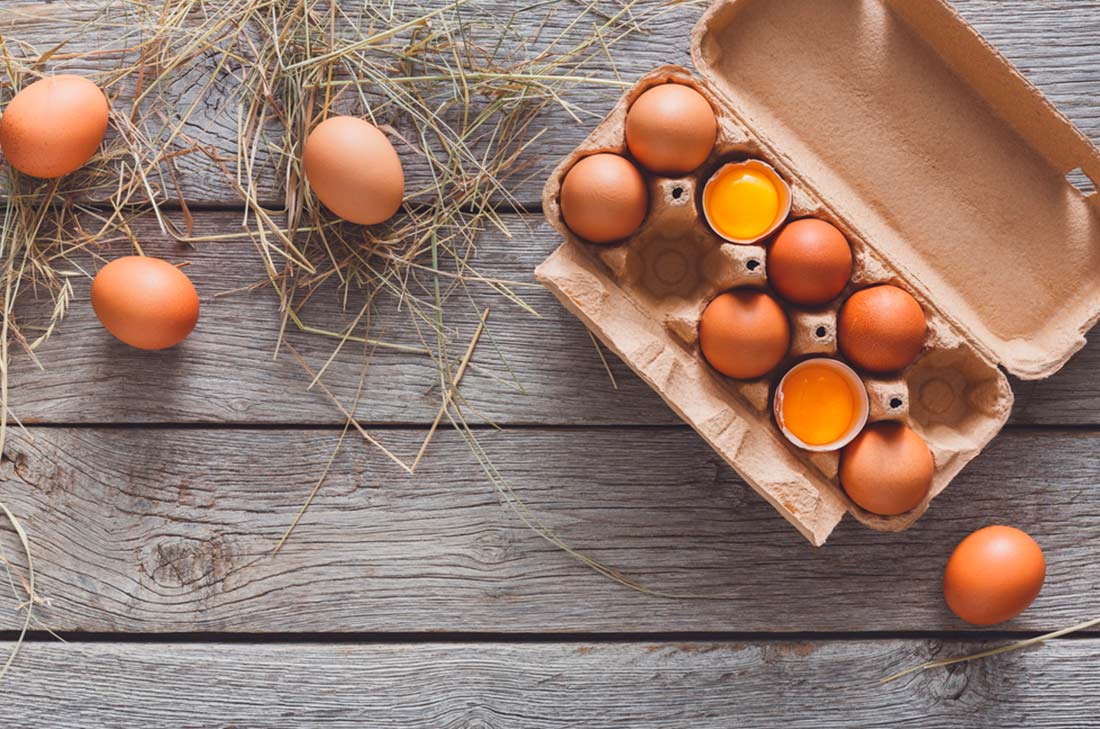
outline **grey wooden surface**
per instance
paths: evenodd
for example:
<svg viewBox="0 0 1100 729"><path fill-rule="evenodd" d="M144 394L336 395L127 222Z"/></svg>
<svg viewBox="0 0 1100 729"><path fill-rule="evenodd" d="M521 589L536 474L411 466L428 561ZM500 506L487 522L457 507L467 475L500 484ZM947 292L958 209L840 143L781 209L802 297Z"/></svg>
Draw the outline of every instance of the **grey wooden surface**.
<svg viewBox="0 0 1100 729"><path fill-rule="evenodd" d="M167 354L138 353L115 342L98 326L87 303L88 280L74 279L76 303L58 335L40 351L44 371L17 357L10 373L12 410L28 427L12 434L0 470L0 499L22 519L34 544L42 596L35 632L0 691L10 726L430 726L434 727L681 726L1075 726L1096 715L1097 635L878 686L877 678L910 664L1100 615L1097 583L1100 423L1100 343L1092 343L1049 381L1012 383L1018 399L1010 426L907 533L875 534L846 519L823 550L813 550L616 360L614 389L584 328L536 286L519 289L541 318L477 289L474 301L494 311L462 390L478 437L518 494L569 543L657 589L706 595L706 600L652 598L609 583L534 535L500 501L457 433L439 432L418 475L405 476L353 433L348 436L316 501L281 554L268 554L315 482L338 439L342 419L288 356L273 359L278 305L271 292L219 296L262 278L260 262L249 244L179 247L146 221L136 231L148 252L191 263L188 271L204 295L201 326L182 348ZM1095 141L1100 134L1100 2L965 0L959 10ZM952 617L939 596L942 565L952 546L970 530L991 522L1016 523L1035 535L1049 556L1049 581L1032 610L994 632L975 631ZM377 436L408 459L415 453L440 401L434 367L420 355L376 352L357 417ZM553 112L532 179L515 188L529 212L505 216L514 238L487 234L478 247L478 268L487 274L533 284L532 267L558 243L536 209L542 176L589 131ZM95 16L101 0L13 0L0 6L0 33L39 53ZM688 4L662 17L651 34L630 39L615 52L615 68L628 79L662 62L687 63L686 39L700 6ZM195 206L197 234L230 233L240 224L234 197L213 167L195 158L181 163L183 194ZM228 156L236 153L223 119L235 102L227 86L190 131ZM325 382L346 403L357 387L362 353L349 348L328 368ZM334 290L312 300L304 315L330 324L350 320ZM459 342L474 332L476 313L456 296L446 314ZM10 591L0 590L0 637L11 639L22 618ZM332 344L292 333L290 340L316 367ZM123 43L99 29L73 41L73 50ZM615 99L607 89L587 89L583 105L601 114ZM0 527L0 544L18 571L25 566L10 530ZM68 64L80 72L108 73L117 60ZM386 311L397 340L404 315ZM427 179L412 162L410 181ZM63 645L44 630L62 631Z"/></svg>
<svg viewBox="0 0 1100 729"><path fill-rule="evenodd" d="M47 341L39 353L44 371L28 358L17 358L12 368L10 402L25 423L166 423L343 425L343 417L320 392L305 390L302 367L288 354L273 358L279 331L278 299L271 290L225 295L263 279L262 263L251 245L206 245L193 250L162 235L155 220L145 219L134 229L147 253L190 262L187 271L202 294L201 323L175 355L137 351L120 344L101 328L89 306L75 306L65 320L63 335ZM508 216L513 239L489 230L479 242L473 263L483 275L523 283L514 289L539 315L535 316L481 287L468 289L477 306L492 308L486 342L478 348L461 387L471 420L506 425L672 425L681 423L653 392L614 357L608 357L615 387L582 324L565 312L550 293L534 283L532 271L561 241L538 213ZM409 425L429 423L439 408L438 375L428 357L379 349L373 353L357 415L366 422ZM1100 425L1100 391L1092 384L1100 367L1100 340L1093 340L1055 377L1040 381L1016 381L1012 425ZM352 404L362 375L362 346L349 345L326 369L325 383L342 402ZM336 328L350 323L359 311L343 311L340 291L333 288L320 290L301 313L308 322ZM478 313L461 291L446 301L445 318L457 342L467 341L477 326ZM408 327L409 314L383 305L376 316L387 341L416 346L422 344ZM314 368L324 363L335 348L332 340L290 332L288 338ZM213 211L197 217L195 235L211 235L238 229L238 213ZM82 276L72 280L77 301L87 301L91 280Z"/></svg>
<svg viewBox="0 0 1100 729"><path fill-rule="evenodd" d="M927 726L943 729L986 727L1090 727L1100 707L1100 676L1081 668L1100 661L1100 639L1070 641L953 670L915 676L881 687L876 682L886 673L928 658L967 649L966 643L906 640L847 641L562 643L304 644L277 646L159 644L152 648L129 644L37 645L27 669L14 677L5 716L12 726L104 726L138 729L173 726L205 726L262 728L307 726L454 729L512 726L533 729L640 727L851 729ZM58 663L82 666L86 671L55 672Z"/></svg>
<svg viewBox="0 0 1100 729"><path fill-rule="evenodd" d="M965 0L954 4L978 29L1092 139L1100 139L1100 115L1090 93L1095 82L1096 39L1100 32L1100 7L1095 0ZM66 46L67 53L94 50L101 53L133 46L137 34L103 22L103 7L111 2L132 12L155 12L156 5L120 0L5 0L0 17L0 34L26 43L26 56L33 58L55 46L58 37L74 37ZM691 0L649 22L649 32L628 37L612 50L612 63L597 57L588 68L608 79L616 73L629 80L667 62L691 66L687 37L706 2ZM592 117L579 123L562 110L551 109L544 121L551 132L538 140L539 163L512 188L513 196L528 206L538 205L546 174L585 137L595 121L611 109L619 94L613 87L590 86L574 103ZM516 3L505 0L480 0L466 7L472 13L509 14L523 9L516 27L541 26L541 32L515 33L531 43L533 53L559 36L563 48L586 37L591 27L569 26L583 3L578 0L554 0L562 10L546 13L547 3ZM189 136L213 149L230 164L237 157L235 124L239 95L231 83L216 87L184 128ZM202 155L187 155L179 160L180 190L191 205L227 205L237 200L216 162ZM107 55L94 64L85 58L57 63L56 68L107 76L121 64L116 56ZM261 157L256 178L262 201L277 205L281 198L274 182L282 176L265 171ZM405 164L409 190L429 184L432 178L428 167L407 154ZM204 80L204 69L196 68L193 75L181 74L167 90L186 100L193 95L192 86ZM639 14L662 5L661 0L644 0ZM431 0L421 4L447 5L447 0Z"/></svg>
<svg viewBox="0 0 1100 729"><path fill-rule="evenodd" d="M55 602L39 614L48 627L66 631L161 633L192 631L277 633L423 631L524 633L557 632L839 632L970 631L947 611L940 594L941 569L952 547L968 531L993 521L1020 524L1036 535L1049 555L1048 585L1033 609L1006 627L1013 630L1053 629L1088 618L1096 579L1095 453L1100 449L1100 433L1013 430L1002 435L914 527L903 534L879 534L846 519L824 548L814 550L687 428L519 428L478 432L486 451L528 506L573 545L659 590L708 596L706 600L657 599L615 586L533 535L498 501L465 444L454 432L440 432L417 476L409 477L361 442L348 441L330 470L329 480L282 552L269 553L328 460L339 434L329 430L35 428L11 442L0 498L21 516L35 541L41 591ZM386 446L411 458L425 431L402 428L377 431ZM15 628L18 615L0 611L3 627Z"/></svg>

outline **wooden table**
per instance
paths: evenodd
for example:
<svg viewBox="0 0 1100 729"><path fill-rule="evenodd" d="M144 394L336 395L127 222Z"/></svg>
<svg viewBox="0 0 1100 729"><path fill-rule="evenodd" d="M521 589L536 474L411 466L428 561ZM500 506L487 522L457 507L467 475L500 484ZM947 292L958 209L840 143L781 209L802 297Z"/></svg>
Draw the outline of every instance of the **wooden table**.
<svg viewBox="0 0 1100 729"><path fill-rule="evenodd" d="M165 238L151 219L136 230L147 252L183 262L204 297L201 325L184 346L166 353L138 353L112 340L98 325L87 302L89 282L76 278L73 311L40 353L44 371L18 356L10 372L12 408L27 428L11 434L0 474L0 499L23 521L33 544L41 595L51 599L0 692L3 726L727 727L732 726L1081 726L1100 720L1100 632L878 686L879 678L934 656L949 656L1100 615L1100 459L1100 343L1093 342L1049 381L1013 383L1018 401L1010 425L909 532L876 534L846 519L823 549L812 549L619 362L611 362L614 389L584 329L543 290L524 290L540 319L485 293L481 304L494 306L488 333L461 388L479 422L476 435L521 499L573 545L656 589L712 595L710 600L673 600L641 595L598 576L533 534L500 501L458 433L440 430L415 478L407 477L367 444L349 436L312 506L281 553L269 552L324 469L344 421L290 357L273 358L279 319L272 292L214 297L262 279L260 260L249 244L184 248ZM961 12L1094 140L1100 139L1100 1L959 0ZM953 545L970 530L994 522L1023 526L1039 540L1048 558L1048 582L1033 608L994 630L973 630L948 613L939 591L942 566ZM414 454L440 404L433 367L425 358L380 351L371 363L360 414L369 430L401 454ZM529 283L534 266L559 242L537 211L542 172L516 190L529 211L506 218L517 236L484 235L477 263L488 274ZM685 40L700 9L688 5L663 17L650 35L629 38L616 52L617 70L629 79L662 62L688 63ZM0 8L0 32L46 50L99 0L63 4L15 0ZM182 179L200 235L238 228L237 196L198 167ZM346 351L328 369L325 380L342 402L353 400L363 357ZM561 119L541 146L544 170L586 136L589 127ZM0 592L0 627L11 642L22 621L7 588ZM332 343L293 333L289 339L312 362L324 361ZM473 308L457 303L449 318L467 338L477 324ZM219 148L232 148L232 130L213 124L200 131ZM26 568L11 531L4 528L0 540L18 572ZM583 105L602 114L614 98L594 89ZM341 312L336 295L313 304Z"/></svg>

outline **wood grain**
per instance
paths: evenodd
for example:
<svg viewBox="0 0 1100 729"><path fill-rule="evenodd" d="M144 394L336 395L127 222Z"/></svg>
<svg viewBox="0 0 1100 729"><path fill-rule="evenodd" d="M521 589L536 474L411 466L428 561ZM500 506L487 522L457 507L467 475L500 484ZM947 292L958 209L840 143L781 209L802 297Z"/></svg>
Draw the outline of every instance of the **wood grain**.
<svg viewBox="0 0 1100 729"><path fill-rule="evenodd" d="M1040 4L1024 0L956 0L958 10L1091 138L1100 142L1100 109L1094 89L1100 78L1100 45L1100 6L1093 0L1051 0ZM551 168L586 136L593 122L613 106L617 93L608 87L589 84L576 88L570 100L592 116L576 121L559 108L548 110L539 126L547 129L528 161L533 165L527 180L516 184L512 192L522 204L537 207L543 181ZM611 53L612 64L603 59L591 64L591 72L613 79L615 72L628 81L665 62L690 66L687 40L702 4L683 4L651 23L649 33L627 37ZM25 56L36 57L85 24L101 17L104 8L113 4L102 0L71 0L61 5L43 0L6 0L0 8L0 35L22 42ZM184 130L193 138L215 150L224 160L236 159L236 86L228 79L209 94ZM582 23L571 29L566 27L585 3L569 0L549 8L534 6L517 17L517 36L533 44L563 34L563 46L579 40L590 32L590 24ZM212 160L189 154L178 161L182 195L193 205L236 205L240 201ZM105 41L105 31L86 28L66 46L66 52L124 47L134 39L124 33ZM53 63L52 70L71 70L88 74L115 70L121 62L112 55ZM197 64L182 71L169 89L184 102L193 101L194 87L204 80L205 70ZM257 177L262 197L267 204L278 205L281 196L275 182L284 176L267 168L261 156ZM407 174L410 190L431 182L430 170L407 154ZM489 13L513 12L514 4L485 0L474 7ZM640 14L659 6L663 0L645 0L637 10ZM119 0L113 0L116 8L132 7Z"/></svg>
<svg viewBox="0 0 1100 729"><path fill-rule="evenodd" d="M1008 431L960 475L912 530L895 534L872 532L847 518L821 550L810 547L691 432L681 428L635 428L483 430L476 434L489 457L530 508L572 545L656 589L722 599L679 600L648 597L601 578L536 536L502 505L465 444L454 432L438 432L416 477L409 477L352 433L335 460L320 493L281 553L267 556L324 469L339 436L332 431L265 430L38 428L12 437L0 479L0 499L22 520L34 545L40 592L54 602L37 613L45 626L60 630L141 632L482 631L500 632L789 631L955 631L969 629L948 612L941 597L941 571L951 549L967 532L992 522L1014 524L1032 533L1047 553L1048 584L1032 609L1002 629L1055 629L1100 613L1095 586L1098 433ZM374 433L395 452L411 459L425 430L383 429ZM0 590L0 626L12 630L20 617L7 586ZM6 528L0 535L7 557L21 564L14 537Z"/></svg>
<svg viewBox="0 0 1100 729"><path fill-rule="evenodd" d="M141 38L136 29L148 26L157 13L127 0L68 0L62 14L55 3L44 0L17 0L0 5L0 35L21 41L16 53L33 60L66 37L65 55L95 52L90 56L54 62L50 70L74 72L105 79L118 68L135 60L129 49ZM220 168L218 158L232 169L239 154L237 134L241 70L237 62L228 63L218 82L200 98L196 90L207 85L220 56L210 53L197 58L172 74L164 92L174 102L165 105L169 114L198 105L182 129L188 138L209 149L210 154L185 154L176 163L180 195L173 189L162 190L167 199L182 197L194 206L223 205L240 206L240 199ZM483 48L499 47L495 53L505 59L509 48L519 48L524 57L533 57L552 45L561 52L588 41L596 25L604 23L610 15L601 8L583 12L590 3L577 0L519 6L506 0L478 0L462 10L468 20L494 16L493 28L499 28L502 20L515 14L512 35L474 31ZM558 69L559 74L595 76L605 80L636 77L661 63L691 64L687 38L701 8L688 4L662 9L663 0L642 0L633 13L639 17L652 16L645 33L632 33L615 43L610 60L598 50L581 71ZM531 152L512 166L525 171L515 178L512 196L522 204L536 206L548 171L589 133L591 124L610 109L622 89L602 83L580 83L569 95L572 112L559 105L549 106L531 131L546 131ZM274 157L262 149L257 156L254 178L259 199L271 207L281 205L285 172L277 171ZM407 191L434 187L436 177L426 162L408 145L398 142L406 175ZM114 87L120 108L128 108L136 79ZM356 2L340 1L348 19L362 15ZM422 0L418 5L427 9L451 5L451 0ZM457 125L457 109L448 121ZM379 102L366 87L366 98ZM272 128L271 140L278 139L278 129ZM401 121L382 116L384 124ZM115 32L115 28L129 26L129 32Z"/></svg>
<svg viewBox="0 0 1100 729"><path fill-rule="evenodd" d="M791 727L808 729L922 727L939 729L1024 726L1034 729L1088 725L1100 709L1100 680L1091 668L1100 658L1100 639L1066 641L969 665L925 673L881 687L876 681L888 672L937 656L975 651L982 644L932 641L727 643L622 643L382 645L317 645L164 644L153 647L106 643L28 645L11 684L4 718L13 726L48 726L66 729L110 727L142 729L154 726L278 727L299 726L458 729L545 729L627 727L634 729Z"/></svg>
<svg viewBox="0 0 1100 729"><path fill-rule="evenodd" d="M222 295L265 280L259 254L246 242L230 242L191 249L167 240L151 217L134 228L147 253L189 264L187 270L202 295L202 314L197 330L180 348L158 353L136 351L117 342L97 323L88 301L89 278L74 277L75 303L59 330L38 352L43 371L28 357L17 353L10 376L12 408L26 423L139 423L342 424L342 415L320 392L307 390L311 379L287 353L274 360L280 322L277 298L272 290ZM477 324L477 307L492 307L486 338L480 343L461 389L471 421L506 424L609 425L678 424L675 415L613 355L606 353L615 382L610 379L585 328L534 281L533 269L560 241L538 215L506 216L513 238L491 231L480 239L473 265L484 275L523 284L515 289L539 314L533 316L483 285L470 287L470 298L457 289L445 305L444 321L453 333L451 358L456 364ZM378 350L371 355L357 417L372 423L420 424L432 422L440 404L439 380L433 360L424 355ZM1056 375L1044 381L1012 383L1017 396L1013 424L1100 425L1100 394L1093 383L1100 366L1100 342L1093 342ZM365 293L354 291L346 299L335 284L319 293L302 312L307 322L335 329L352 321L362 305ZM366 358L363 345L348 344L325 371L324 382L345 405L353 404ZM388 340L421 347L424 324L382 296L371 330ZM287 338L316 369L337 349L335 340L293 333ZM197 219L196 236L232 232L240 224L236 212L207 212ZM81 265L93 272L98 264L90 260ZM48 312L47 301L30 307ZM110 258L123 250L103 251Z"/></svg>
<svg viewBox="0 0 1100 729"><path fill-rule="evenodd" d="M813 550L616 360L610 362L619 390L613 389L584 329L539 288L524 292L541 320L479 289L471 293L476 306L493 306L490 328L461 387L466 417L509 427L476 432L495 464L531 508L570 543L655 588L711 595L707 601L642 596L596 576L532 534L500 501L457 433L439 432L417 477L408 477L350 434L316 500L281 554L267 556L321 473L338 438L339 417L290 359L272 360L279 316L273 294L217 296L263 278L257 255L244 243L184 250L144 221L136 230L149 252L188 263L205 304L200 328L181 350L158 354L134 352L115 342L97 325L87 302L88 280L75 278L76 302L60 333L41 350L44 372L19 356L11 372L13 408L28 423L54 424L13 433L0 467L0 496L30 532L39 573L39 628L128 633L249 632L253 641L283 633L353 632L359 642L250 645L244 642L28 644L4 688L3 720L10 726L102 727L199 726L602 727L1072 726L1096 716L1098 638L1083 638L877 686L877 678L925 659L974 651L980 642L887 639L787 642L790 632L929 633L947 638L965 629L942 605L939 574L949 550L966 532L988 523L1010 523L1030 530L1047 552L1049 581L1036 604L1007 630L1055 629L1100 613L1095 592L1098 433L1084 429L1009 430L969 467L910 532L878 535L846 519L823 550ZM956 0L963 14L1093 140L1100 140L1100 1ZM421 356L379 351L373 355L358 415L388 446L411 459L440 403L435 367ZM1091 344L1048 381L1016 383L1015 426L1100 426L1100 344ZM6 0L0 4L0 31L9 49L36 57L118 0ZM593 117L576 123L559 110L547 112L528 180L515 186L516 198L534 212L546 173L615 101L615 91L589 84L573 97ZM688 64L686 39L700 6L687 4L662 17L651 33L626 40L596 72L630 79L664 62ZM522 281L558 241L536 215L507 217L517 236L485 235L477 255L484 274ZM236 157L234 84L225 83L205 100L186 132L224 157ZM239 201L211 161L191 154L178 160L182 196L195 207L239 207ZM563 632L744 631L746 642L573 642ZM557 642L392 643L385 633L540 633ZM363 350L349 347L328 368L325 381L345 404L354 399ZM473 332L478 312L458 292L444 311L457 343ZM351 318L333 290L321 293L307 312L330 326ZM238 213L199 210L198 234L236 231ZM50 62L48 69L107 75L120 61L103 54L92 61ZM124 45L129 37L84 29L66 52ZM383 307L378 318L388 337L416 342L408 317ZM0 630L17 629L21 599L0 582ZM290 340L315 367L327 359L329 342L292 333ZM169 90L184 103L192 100L200 66L183 72ZM562 28L581 1L549 8L548 35ZM3 524L0 544L18 572L26 569L13 535ZM265 204L279 205L278 173L259 183ZM410 187L427 182L427 169L407 160ZM548 15L541 6L522 17L533 26Z"/></svg>

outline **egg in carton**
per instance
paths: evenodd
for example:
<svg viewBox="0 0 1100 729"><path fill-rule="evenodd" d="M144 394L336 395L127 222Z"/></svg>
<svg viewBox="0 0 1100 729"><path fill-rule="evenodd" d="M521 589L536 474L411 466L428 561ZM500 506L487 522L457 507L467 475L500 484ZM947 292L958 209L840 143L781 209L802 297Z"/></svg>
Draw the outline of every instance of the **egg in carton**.
<svg viewBox="0 0 1100 729"><path fill-rule="evenodd" d="M555 171L544 191L544 211L567 240L538 270L539 277L728 461L814 544L820 544L845 511L875 529L904 529L1001 428L1011 410L1012 396L1002 369L1026 380L1053 375L1084 343L1084 335L1100 317L1100 193L1100 152L943 0L718 0L706 10L691 35L692 58L703 79L695 80L681 68L661 68L640 81L580 148ZM810 311L787 308L793 331L791 352L765 380L741 382L722 377L701 357L691 323L715 287L766 284L768 240L760 250L731 250L712 239L711 261L751 260L752 276L735 264L720 273L708 267L694 305L647 290L645 279L613 264L632 255L596 249L573 236L562 222L557 196L562 176L581 157L601 150L624 154L623 126L628 108L648 87L667 82L688 84L705 96L718 116L719 143L708 161L685 180L651 182L650 215L638 233L620 245L628 248L669 220L668 189L683 196L688 181L698 187L720 163L752 157L771 164L791 187L794 217L815 216L840 228L855 254L851 283L832 306ZM932 484L922 503L907 513L886 517L869 514L848 500L838 484L836 455L800 451L784 439L766 409L777 379L799 356L834 353L837 304L857 289L890 282L918 299L928 326L920 355L892 379L864 377L871 421L901 420L925 440L935 461ZM1093 190L1069 181L1091 179Z"/></svg>
<svg viewBox="0 0 1100 729"><path fill-rule="evenodd" d="M902 278L778 161L774 160L747 129L725 114L707 84L681 68L668 65L643 77L600 125L552 174L543 193L546 216L568 241L538 268L536 275L558 298L665 399L707 442L814 544L821 545L845 512L872 528L891 531L907 528L965 464L975 456L1002 426L1011 408L1012 392L1001 370L984 362L935 310L922 301L929 329L921 355L893 380L866 376L871 422L896 419L909 425L928 442L936 465L930 492L916 508L897 516L874 515L855 504L838 483L839 453L806 451L791 444L778 429L770 412L775 385L792 364L811 355L837 357L837 311L852 290L886 282L907 288ZM748 159L765 161L790 185L790 220L813 216L831 223L844 233L853 251L852 283L830 305L812 309L784 303L791 327L791 346L783 362L765 377L745 381L727 377L713 370L701 353L698 340L700 315L719 293L747 286L768 290L767 240L751 245L726 242L711 229L701 213L702 186L721 165ZM604 151L629 157L623 132L627 111L641 93L665 83L683 84L701 92L717 112L718 134L711 156L691 175L670 179L647 174L649 210L640 228L628 239L612 245L589 243L574 235L562 219L558 197L563 177L581 158Z"/></svg>
<svg viewBox="0 0 1100 729"><path fill-rule="evenodd" d="M692 56L702 80L679 67L665 66L640 79L596 129L551 175L543 194L544 213L566 240L536 271L537 277L813 544L821 545L845 512L876 530L904 530L1005 424L1013 395L1004 371L1031 380L1053 375L1084 342L1084 334L1100 317L1100 194L1075 188L1065 176L1075 169L1094 182L1100 179L1100 152L943 0L718 0L705 12L692 33ZM809 356L837 357L837 311L852 293L884 282L908 291L920 304L927 326L921 353L895 376L863 375L870 420L904 422L928 444L935 465L931 485L922 502L905 514L872 515L850 500L838 480L838 454L799 449L781 433L769 408L778 380L793 364ZM788 354L766 377L746 381L731 379L712 369L699 350L699 316L720 292L747 286L767 290L769 238L751 246L725 243L700 216L702 187L719 166L749 158L769 164L790 187L791 218L818 217L839 228L850 245L854 260L849 285L831 304L811 309L785 306L791 332ZM563 222L559 198L563 177L580 159L603 151L630 158L623 132L628 110L644 91L667 82L689 86L704 96L717 116L718 137L708 159L690 174L671 179L647 174L649 209L636 232L615 245L595 245L578 238Z"/></svg>

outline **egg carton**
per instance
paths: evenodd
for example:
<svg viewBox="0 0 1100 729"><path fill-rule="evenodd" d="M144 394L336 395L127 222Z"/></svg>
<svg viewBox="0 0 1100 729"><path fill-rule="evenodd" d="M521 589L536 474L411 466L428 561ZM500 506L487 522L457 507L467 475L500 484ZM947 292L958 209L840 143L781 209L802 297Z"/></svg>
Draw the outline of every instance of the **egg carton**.
<svg viewBox="0 0 1100 729"><path fill-rule="evenodd" d="M867 24L846 0L805 3L788 0L733 0L713 5L693 33L693 58L704 79L676 66L663 66L640 79L582 144L560 163L548 180L542 196L545 216L566 242L537 268L536 276L576 316L643 379L743 477L814 545L821 545L846 512L874 530L897 531L909 528L961 469L981 451L1007 421L1013 402L1011 386L997 359L1021 376L1042 376L1057 368L1083 340L1082 334L1097 318L1096 305L1068 323L1054 322L1057 336L1040 346L978 337L958 312L974 303L949 291L939 298L924 271L905 254L907 241L895 231L877 239L879 202L849 197L852 188L821 173L822 160L804 141L793 138L799 164L730 101L738 94L733 69L751 73L743 58L734 66L726 56L732 43L752 43L734 19L772 34L788 32L810 44L815 21L835 31L836 20ZM909 367L889 379L862 375L870 398L870 421L904 421L927 442L935 462L933 481L927 497L911 511L891 517L869 513L850 500L838 480L839 453L813 453L790 444L777 427L770 407L776 384L791 365L812 355L841 358L836 345L837 311L852 291L887 282L911 292L923 306L928 326L922 351ZM719 293L746 285L768 291L767 260L769 238L756 245L729 244L712 232L701 214L702 187L713 172L726 162L756 159L770 164L791 187L792 209L788 221L809 216L829 221L843 232L853 251L853 274L845 291L829 306L801 308L772 295L787 311L792 331L790 352L765 378L743 381L720 375L703 359L698 342L699 319L706 305ZM564 223L557 198L564 175L580 158L605 151L630 158L623 132L627 111L638 95L663 82L685 84L704 94L717 114L718 136L712 154L693 174L672 179L646 173L650 207L642 226L629 238L615 245L590 244L576 237ZM1077 244L1100 252L1100 220L1096 223ZM871 3L887 12L878 19L896 33L895 2ZM973 33L956 14L933 21L932 28L962 28ZM907 47L899 62L913 64L912 54L935 53L935 47ZM831 187L839 191L840 204L817 192ZM1073 217L1095 216L1095 194L1092 213L1075 206ZM832 185L812 183L818 174Z"/></svg>
<svg viewBox="0 0 1100 729"><path fill-rule="evenodd" d="M856 233L801 184L741 124L719 112L717 144L706 162L691 176L669 179L647 174L650 204L646 220L632 237L616 245L589 244L573 235L562 220L557 195L564 174L582 157L605 151L629 157L622 131L627 110L639 94L661 83L680 83L696 89L718 110L722 108L707 85L682 68L667 66L645 75L587 140L552 174L543 198L548 219L569 241L537 268L536 277L613 350L761 494L814 544L822 543L846 511L873 529L896 531L908 527L967 462L973 458L1004 423L1012 404L1012 391L1001 370L985 362L946 321L926 306L928 331L921 355L905 370L890 380L864 376L870 403L869 422L900 419L926 439L937 465L929 495L914 509L898 516L881 516L862 509L848 497L838 482L839 452L813 452L793 446L778 429L770 408L775 386L792 364L809 356L840 357L837 350L837 312L852 290L886 282L908 289L904 281ZM814 216L836 225L847 237L854 255L851 284L827 307L801 309L768 289L767 250L770 239L752 246L725 242L709 228L701 213L701 189L712 173L725 163L754 158L771 164L792 188L791 220ZM705 307L719 293L746 286L768 291L786 310L791 326L791 347L784 361L764 378L739 380L721 375L705 361L698 344L699 321Z"/></svg>

